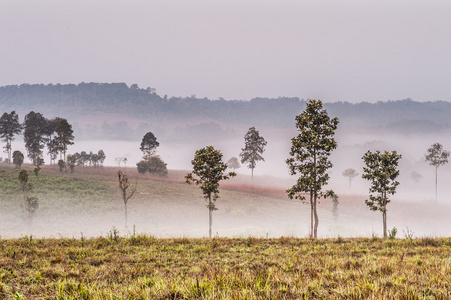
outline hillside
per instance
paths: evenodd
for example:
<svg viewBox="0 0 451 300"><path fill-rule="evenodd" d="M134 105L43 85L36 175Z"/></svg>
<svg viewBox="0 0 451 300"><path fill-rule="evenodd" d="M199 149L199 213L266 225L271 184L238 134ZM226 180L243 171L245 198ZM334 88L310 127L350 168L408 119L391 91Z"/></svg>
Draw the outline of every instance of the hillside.
<svg viewBox="0 0 451 300"><path fill-rule="evenodd" d="M101 114L111 114L155 124L182 121L186 123L213 122L281 128L292 127L294 118L304 107L305 100L297 98L279 97L274 99L259 97L249 101L199 98L194 97L171 97L158 95L153 88L140 88L136 85L128 86L124 83L81 83L60 85L26 84L0 87L0 109L8 112L12 110L25 114L32 110L51 116L62 116L77 122L83 117ZM372 103L363 102L354 104L346 102L331 102L331 99L321 99L326 101L325 107L331 115L339 117L343 127L385 128L401 132L435 132L448 129L450 125L448 117L451 113L451 103L441 101L429 102L416 102L410 99Z"/></svg>
<svg viewBox="0 0 451 300"><path fill-rule="evenodd" d="M125 169L133 183L137 185L137 192L128 203L128 229L124 225L124 207L117 183L117 168L112 167L92 168L77 168L75 174L60 173L55 166L44 166L39 177L34 176L30 168L31 195L36 195L39 200L39 208L32 220L32 225L29 229L23 206L23 195L16 170L1 166L0 187L0 220L1 236L9 238L30 235L38 237L73 237L105 235L115 227L122 235L128 235L134 230L139 233L150 234L157 237L203 237L208 235L208 211L200 189L196 186L184 183L183 177L187 172L170 170L167 179L138 174L135 167ZM289 186L289 181L279 180L280 187L271 186L271 182L277 183L276 178L257 176L254 185L250 185L246 176L241 175L222 184L220 190L220 197L217 202L218 210L213 213L213 234L222 237L275 237L284 236L307 237L310 219L310 209L308 204L287 199L284 186ZM367 195L349 194L338 190L340 203L335 214L331 199L321 200L318 207L320 220L319 237L344 237L380 235L382 228L381 215L377 212L371 212L363 202ZM448 205L431 205L427 202L414 202L410 199L400 199L395 197L389 206L388 219L389 228L397 227L399 237L408 233L417 237L426 236L446 236L450 234L451 222L447 215Z"/></svg>

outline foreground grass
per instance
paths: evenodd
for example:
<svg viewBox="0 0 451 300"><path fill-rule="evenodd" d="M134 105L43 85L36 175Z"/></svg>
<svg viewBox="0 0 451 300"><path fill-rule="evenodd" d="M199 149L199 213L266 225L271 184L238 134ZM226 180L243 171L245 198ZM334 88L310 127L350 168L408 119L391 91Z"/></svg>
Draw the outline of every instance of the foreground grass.
<svg viewBox="0 0 451 300"><path fill-rule="evenodd" d="M46 299L276 299L361 299L365 298L382 299L449 299L451 295L451 238L434 239L430 238L397 240L384 240L376 238L311 240L290 238L268 239L241 238L237 239L216 238L212 239L157 239L144 235L119 237L112 230L106 238L80 239L33 239L28 237L10 240L0 240L0 298Z"/></svg>

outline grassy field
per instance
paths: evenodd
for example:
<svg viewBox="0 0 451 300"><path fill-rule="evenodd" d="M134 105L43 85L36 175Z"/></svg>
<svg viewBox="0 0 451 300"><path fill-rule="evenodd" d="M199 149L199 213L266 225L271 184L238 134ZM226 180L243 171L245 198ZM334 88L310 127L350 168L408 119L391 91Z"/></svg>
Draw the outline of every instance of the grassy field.
<svg viewBox="0 0 451 300"><path fill-rule="evenodd" d="M221 195L213 223L214 239L195 238L205 236L208 231L208 211L198 187L185 184L183 179L184 171L170 171L168 178L142 176L132 167L126 171L139 190L129 203L129 228L124 227L124 210L116 179L117 168L78 168L75 174L61 173L51 166L46 166L38 177L30 174L31 193L39 198L40 206L33 219L31 229L27 229L22 207L23 196L15 168L0 167L0 299L269 299L449 299L451 295L451 238L415 237L412 232L405 232L405 239L381 240L374 233L364 237L348 239L349 228L358 230L372 225L369 218L375 217L379 229L380 224L379 215L368 211L360 196L341 197L338 216L333 216L331 201L322 201L320 208L320 233L336 237L317 240L290 237L268 238L264 236L308 236L309 206L299 202L287 200L283 188L253 185L235 179L221 186ZM435 207L429 220L425 216L427 205L407 204L393 202L388 217L402 218L407 224L428 223L434 218L445 228L444 215L448 212L442 207Z"/></svg>
<svg viewBox="0 0 451 300"><path fill-rule="evenodd" d="M27 237L9 240L0 240L0 299L223 299L449 299L451 295L451 239L444 238L436 239L429 238L394 240L384 240L377 238L343 239L323 239L317 240L286 238L271 239L241 238L189 239L158 239L143 235L120 237L112 230L106 237L87 239L35 239Z"/></svg>

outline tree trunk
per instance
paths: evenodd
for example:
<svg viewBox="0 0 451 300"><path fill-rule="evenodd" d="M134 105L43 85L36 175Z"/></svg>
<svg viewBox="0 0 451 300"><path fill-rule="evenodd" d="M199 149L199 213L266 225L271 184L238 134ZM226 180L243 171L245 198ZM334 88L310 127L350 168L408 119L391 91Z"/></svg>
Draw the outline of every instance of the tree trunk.
<svg viewBox="0 0 451 300"><path fill-rule="evenodd" d="M435 172L435 194L436 204L438 203L437 188L437 181L438 173L437 175L438 171L438 167L436 167Z"/></svg>
<svg viewBox="0 0 451 300"><path fill-rule="evenodd" d="M124 204L125 212L125 228L127 228L127 206L126 202L124 202L125 206Z"/></svg>
<svg viewBox="0 0 451 300"><path fill-rule="evenodd" d="M213 237L212 236L212 211L213 213L212 209L211 204L212 206L211 199L211 195L209 195L209 238Z"/></svg>
<svg viewBox="0 0 451 300"><path fill-rule="evenodd" d="M313 210L314 212L313 205L313 197L312 193L310 193L310 197L311 211L311 220L310 224L309 237L312 238L313 236L313 220L314 216L312 215L314 215Z"/></svg>
<svg viewBox="0 0 451 300"><path fill-rule="evenodd" d="M386 199L386 195L384 192L384 202L383 219L383 232L384 238L387 238L387 224L386 207L386 203L387 205Z"/></svg>
<svg viewBox="0 0 451 300"><path fill-rule="evenodd" d="M210 208L209 213L209 238L213 237L212 236L212 211Z"/></svg>
<svg viewBox="0 0 451 300"><path fill-rule="evenodd" d="M252 184L253 182L253 172L254 168L251 168L251 174Z"/></svg>
<svg viewBox="0 0 451 300"><path fill-rule="evenodd" d="M315 193L314 198L313 208L314 216L314 237L316 240L317 236L317 230L319 222L319 220L317 212L317 196Z"/></svg>

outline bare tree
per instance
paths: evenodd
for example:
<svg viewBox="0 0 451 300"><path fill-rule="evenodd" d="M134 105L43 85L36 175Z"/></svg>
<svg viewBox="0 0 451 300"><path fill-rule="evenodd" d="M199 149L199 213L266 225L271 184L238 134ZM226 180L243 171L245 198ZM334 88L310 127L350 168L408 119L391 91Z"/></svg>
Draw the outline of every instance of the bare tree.
<svg viewBox="0 0 451 300"><path fill-rule="evenodd" d="M127 227L127 204L129 200L134 194L136 191L136 186L133 186L130 184L128 176L120 170L118 172L118 181L122 196L124 202L125 212L125 227ZM130 191L128 193L127 191L130 187Z"/></svg>
<svg viewBox="0 0 451 300"><path fill-rule="evenodd" d="M436 203L438 202L437 191L437 184L438 170L439 166L443 165L447 163L448 163L448 157L450 156L450 152L445 150L444 150L442 145L438 143L434 143L427 151L427 153L425 157L426 162L427 162L435 168L434 170L435 176L435 193Z"/></svg>

